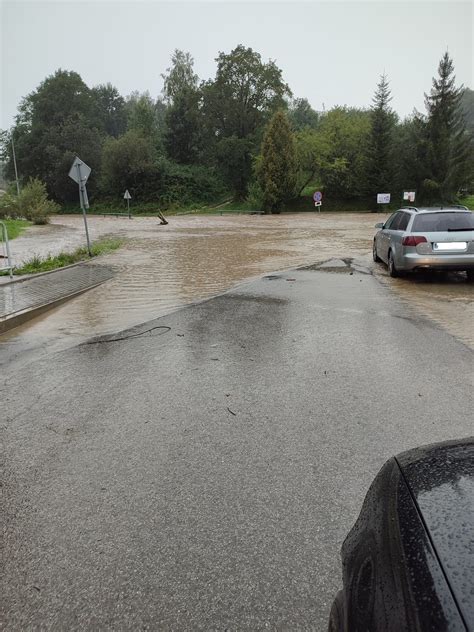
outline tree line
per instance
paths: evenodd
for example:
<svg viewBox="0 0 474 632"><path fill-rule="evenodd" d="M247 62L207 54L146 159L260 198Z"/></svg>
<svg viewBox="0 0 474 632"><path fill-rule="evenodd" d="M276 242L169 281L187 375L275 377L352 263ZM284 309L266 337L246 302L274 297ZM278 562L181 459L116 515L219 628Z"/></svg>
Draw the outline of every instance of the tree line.
<svg viewBox="0 0 474 632"><path fill-rule="evenodd" d="M217 201L227 194L238 200L247 200L256 208L275 213L315 184L334 199L363 200L372 205L378 192L389 192L400 200L402 190L416 190L418 203L453 202L461 190L473 187L474 91L456 86L453 63L447 52L442 56L430 93L425 95L425 113L417 112L401 121L391 107L391 92L387 76L381 75L370 108L335 107L326 112L316 112L305 98L295 98L274 61L264 61L258 52L240 45L229 53L218 53L215 78L203 81L195 73L192 55L176 49L164 74L162 95L154 100L149 93L133 93L125 98L110 84L88 87L77 72L59 70L44 80L33 92L21 100L13 129L1 134L5 177L14 180L13 139L20 178L24 184L31 177L43 181L51 198L63 204L77 199L77 189L67 175L76 154L94 169L88 186L91 200L118 200L127 188L135 201L156 202L158 208Z"/></svg>

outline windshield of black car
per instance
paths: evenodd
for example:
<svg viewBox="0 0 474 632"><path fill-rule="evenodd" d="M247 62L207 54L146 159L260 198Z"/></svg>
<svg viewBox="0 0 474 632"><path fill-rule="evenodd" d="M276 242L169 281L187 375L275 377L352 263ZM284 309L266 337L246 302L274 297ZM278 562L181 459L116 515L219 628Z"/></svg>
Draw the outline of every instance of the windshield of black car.
<svg viewBox="0 0 474 632"><path fill-rule="evenodd" d="M462 230L474 230L474 213L470 212L442 212L440 213L431 213L421 214L415 217L412 229L413 232L440 232Z"/></svg>

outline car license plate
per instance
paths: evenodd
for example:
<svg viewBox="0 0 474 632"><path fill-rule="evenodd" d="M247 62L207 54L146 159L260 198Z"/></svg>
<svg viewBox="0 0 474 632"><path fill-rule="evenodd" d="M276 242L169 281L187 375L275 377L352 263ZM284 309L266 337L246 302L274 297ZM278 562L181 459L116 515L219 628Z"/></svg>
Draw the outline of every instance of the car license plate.
<svg viewBox="0 0 474 632"><path fill-rule="evenodd" d="M433 243L433 251L463 251L467 249L467 242L442 242L440 243Z"/></svg>

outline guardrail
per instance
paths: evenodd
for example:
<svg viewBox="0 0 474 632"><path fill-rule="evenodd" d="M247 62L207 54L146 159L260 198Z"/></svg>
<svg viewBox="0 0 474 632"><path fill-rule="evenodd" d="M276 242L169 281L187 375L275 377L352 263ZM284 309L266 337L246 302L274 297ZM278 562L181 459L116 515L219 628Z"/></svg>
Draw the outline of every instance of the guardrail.
<svg viewBox="0 0 474 632"><path fill-rule="evenodd" d="M219 210L208 214L220 214L221 216L224 214L242 214L259 215L263 215L264 213L265 212L261 211L239 210Z"/></svg>
<svg viewBox="0 0 474 632"><path fill-rule="evenodd" d="M127 217L131 219L131 215L128 214L130 213L114 212L101 212L103 213L98 213L102 216L113 216L117 217L119 216L123 216Z"/></svg>

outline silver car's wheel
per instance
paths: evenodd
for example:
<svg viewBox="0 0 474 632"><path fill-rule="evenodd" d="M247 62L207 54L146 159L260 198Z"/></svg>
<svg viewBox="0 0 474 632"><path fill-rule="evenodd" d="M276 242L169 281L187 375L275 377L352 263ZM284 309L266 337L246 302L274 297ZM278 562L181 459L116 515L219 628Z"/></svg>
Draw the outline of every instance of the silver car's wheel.
<svg viewBox="0 0 474 632"><path fill-rule="evenodd" d="M399 273L395 266L393 254L391 250L390 249L388 256L388 269L389 275L393 278L399 277Z"/></svg>
<svg viewBox="0 0 474 632"><path fill-rule="evenodd" d="M376 241L374 238L373 245L373 261L377 263L381 261L382 260L378 257L376 245Z"/></svg>

